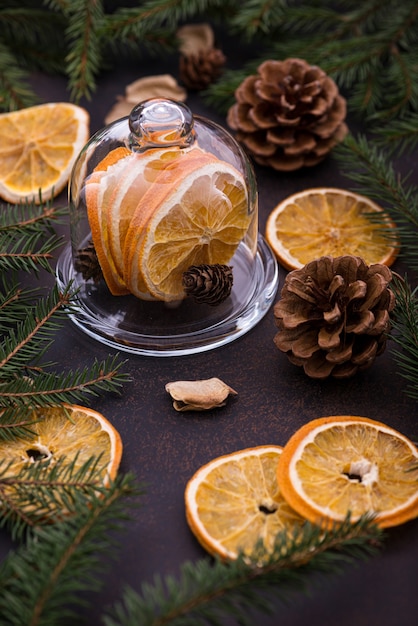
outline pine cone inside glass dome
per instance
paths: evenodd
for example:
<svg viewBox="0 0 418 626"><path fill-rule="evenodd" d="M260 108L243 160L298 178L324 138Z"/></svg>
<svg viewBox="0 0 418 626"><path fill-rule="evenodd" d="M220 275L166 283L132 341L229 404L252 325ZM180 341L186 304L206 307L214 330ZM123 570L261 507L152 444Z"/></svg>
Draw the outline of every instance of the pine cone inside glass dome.
<svg viewBox="0 0 418 626"><path fill-rule="evenodd" d="M281 298L274 308L274 316L279 330L274 339L276 346L288 355L291 362L304 368L305 373L312 378L325 378L329 376L345 378L371 366L375 358L384 351L386 344L386 334L390 328L390 314L395 304L395 296L388 286L392 278L391 270L383 264L367 265L361 258L349 255L338 257L322 257L307 264L302 269L293 271L288 274L281 292Z"/></svg>
<svg viewBox="0 0 418 626"><path fill-rule="evenodd" d="M339 93L337 85L323 70L316 66L311 66L304 59L290 58L283 61L269 60L261 64L256 75L247 76L235 92L236 103L228 110L227 121L230 127L236 131L236 139L243 144L257 163L284 171L294 170L304 166L312 166L320 162L336 144L344 138L348 130L344 121L346 116L346 101Z"/></svg>

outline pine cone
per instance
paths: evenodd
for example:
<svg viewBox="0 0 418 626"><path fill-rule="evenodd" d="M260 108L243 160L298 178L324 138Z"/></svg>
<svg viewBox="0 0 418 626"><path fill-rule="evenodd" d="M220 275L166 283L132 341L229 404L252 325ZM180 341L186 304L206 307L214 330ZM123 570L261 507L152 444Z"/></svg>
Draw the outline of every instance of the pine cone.
<svg viewBox="0 0 418 626"><path fill-rule="evenodd" d="M386 335L390 328L390 314L395 304L395 296L388 286L393 277L390 268L381 264L367 265L361 258L349 255L335 258L327 256L310 262L301 269L290 272L287 276L281 292L281 298L274 308L274 314L279 330L274 339L276 346L288 355L291 362L304 368L305 373L312 378L326 378L330 375L337 378L346 378L370 366L376 357L384 351L386 344Z"/></svg>
<svg viewBox="0 0 418 626"><path fill-rule="evenodd" d="M183 287L186 294L193 297L196 302L201 303L205 303L214 306L221 304L230 294L233 286L233 279L232 268L226 265L217 264L209 265L203 264L198 266L191 266L187 271L183 273Z"/></svg>
<svg viewBox="0 0 418 626"><path fill-rule="evenodd" d="M346 101L340 94L334 81L319 67L310 65L304 60L291 58L283 61L267 60L258 67L258 74L249 76L242 82L235 92L236 103L228 110L227 121L229 126L236 131L236 137L247 149L257 163L284 171L294 170L304 166L312 166L320 162L335 145L344 138L348 130L344 121L346 114Z"/></svg>
<svg viewBox="0 0 418 626"><path fill-rule="evenodd" d="M205 89L221 75L226 58L221 50L216 48L212 48L208 50L201 50L194 54L182 55L179 62L179 75L182 82L188 89L197 91Z"/></svg>
<svg viewBox="0 0 418 626"><path fill-rule="evenodd" d="M97 254L92 241L89 241L88 245L85 248L78 250L77 254L74 260L74 266L76 271L81 273L84 280L94 279L93 280L96 284L104 277L98 260Z"/></svg>

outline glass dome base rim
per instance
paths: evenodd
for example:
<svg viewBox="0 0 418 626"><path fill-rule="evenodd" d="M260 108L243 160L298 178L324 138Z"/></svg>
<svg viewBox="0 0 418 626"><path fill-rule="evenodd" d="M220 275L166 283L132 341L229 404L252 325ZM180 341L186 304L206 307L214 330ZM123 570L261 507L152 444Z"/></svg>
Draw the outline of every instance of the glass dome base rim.
<svg viewBox="0 0 418 626"><path fill-rule="evenodd" d="M117 333L118 329L107 325L82 306L79 301L73 303L72 310L68 315L72 322L84 333L98 342L123 352L143 356L169 357L196 354L218 348L231 342L244 335L257 325L266 314L274 300L278 287L279 279L277 261L270 247L259 233L256 257L262 274L258 278L257 283L251 297L244 307L234 315L219 323L201 330L179 335L166 335L162 336L139 334L135 334L136 345L130 345L122 337L118 338ZM62 289L66 288L72 279L71 272L71 246L67 245L57 261L56 274L57 285ZM160 345L163 341L171 342L172 345Z"/></svg>

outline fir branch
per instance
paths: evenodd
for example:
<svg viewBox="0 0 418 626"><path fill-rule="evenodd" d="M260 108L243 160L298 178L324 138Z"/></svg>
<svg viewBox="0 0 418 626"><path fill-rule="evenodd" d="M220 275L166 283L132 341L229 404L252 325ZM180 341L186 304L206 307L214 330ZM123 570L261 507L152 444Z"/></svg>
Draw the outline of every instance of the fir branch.
<svg viewBox="0 0 418 626"><path fill-rule="evenodd" d="M80 466L77 456L70 464L65 457L52 459L54 461L30 460L30 446L34 436L27 432L23 440L29 449L26 466L20 462L17 470L13 462L7 463L0 460L0 526L9 528L14 539L22 539L29 529L39 525L54 523L61 521L69 515L76 515L79 504L79 491L87 500L104 493L103 478L107 467L99 457L89 459Z"/></svg>
<svg viewBox="0 0 418 626"><path fill-rule="evenodd" d="M413 290L406 277L403 281L400 277L394 276L393 283L393 288L396 298L396 305L392 324L394 332L391 335L391 339L397 343L399 349L392 350L400 370L400 375L408 381L405 393L414 399L418 400L418 286Z"/></svg>
<svg viewBox="0 0 418 626"><path fill-rule="evenodd" d="M132 8L121 8L106 17L106 32L109 37L118 37L125 40L135 38L140 39L148 32L163 27L173 31L180 22L205 12L209 9L225 6L225 2L221 0L145 0L140 6Z"/></svg>
<svg viewBox="0 0 418 626"><path fill-rule="evenodd" d="M240 70L227 70L222 74L222 78L210 85L202 94L202 96L207 105L211 106L216 109L219 113L225 115L230 107L234 104L235 100L234 95L237 88L246 77L252 74L256 73L259 61L257 60L250 63L246 64L244 68Z"/></svg>
<svg viewBox="0 0 418 626"><path fill-rule="evenodd" d="M124 363L117 360L118 354L103 361L95 360L92 364L81 369L73 370L59 374L33 370L36 374L9 378L0 387L0 406L9 407L17 406L31 408L66 402L75 402L86 401L86 396L95 397L104 392L109 393L120 393L123 385L130 380L129 375L120 371ZM0 428L0 437L3 435ZM14 428L12 423L9 428Z"/></svg>
<svg viewBox="0 0 418 626"><path fill-rule="evenodd" d="M67 212L67 208L57 208L52 206L52 200L44 203L40 196L40 203L36 204L32 201L23 202L16 205L6 204L0 215L0 272L3 270L8 272L20 270L32 272L42 269L52 272L51 261L53 257L52 254L62 242L62 238L57 236L52 227L61 222L63 217ZM48 232L50 236L46 239Z"/></svg>
<svg viewBox="0 0 418 626"><path fill-rule="evenodd" d="M266 35L266 26L261 20L258 31L251 20L251 12L264 6L264 0L254 0L244 4L244 10L238 12L232 20L234 26L240 28L247 36L262 37L264 48L256 61L256 66L268 59L302 58L314 65L318 65L328 74L334 78L342 90L347 90L349 106L371 124L405 115L418 108L418 70L416 44L418 36L418 9L415 0L406 0L401 7L394 7L394 0L371 0L335 8L335 2L324 1L313 6L307 2L294 5L291 1L283 9L280 18L280 9L276 6L274 25ZM215 106L222 88L217 84L209 86L211 104ZM224 103L221 97L218 110L224 111ZM221 77L218 82L222 84L226 77ZM231 81L231 74L225 80Z"/></svg>
<svg viewBox="0 0 418 626"><path fill-rule="evenodd" d="M73 100L78 101L83 97L90 98L92 92L95 88L96 79L102 64L102 42L100 33L104 16L103 2L99 0L74 0L71 4L71 9L66 11L69 22L66 32L66 37L69 43L69 50L66 60L66 69L69 79L70 96Z"/></svg>
<svg viewBox="0 0 418 626"><path fill-rule="evenodd" d="M33 436L34 432L30 427L39 420L34 418L32 410L27 410L20 407L8 407L1 409L0 418L0 441L14 441L18 439L24 439L28 437Z"/></svg>
<svg viewBox="0 0 418 626"><path fill-rule="evenodd" d="M277 536L273 554L267 556L260 546L254 553L251 564L242 559L226 564L216 561L212 564L207 558L194 564L186 562L182 567L178 583L171 577L157 578L153 586L143 584L141 596L128 587L122 599L104 619L105 626L150 626L210 624L214 626L222 626L226 616L233 616L239 624L250 625L249 610L257 609L265 613L271 613L273 607L265 590L273 591L275 597L284 600L290 587L304 589L309 575L315 572L340 572L343 566L357 558L364 558L375 553L383 534L370 519L363 518L352 525L348 517L344 523L325 532L319 528L308 523L291 538L283 531Z"/></svg>
<svg viewBox="0 0 418 626"><path fill-rule="evenodd" d="M52 13L38 6L23 6L20 2L18 6L10 6L0 9L0 32L3 43L16 58L20 67L28 70L39 69L48 73L62 72L63 62L63 43L61 34L66 25L62 15Z"/></svg>
<svg viewBox="0 0 418 626"><path fill-rule="evenodd" d="M383 205L394 219L401 238L401 254L408 262L413 270L418 270L418 187L408 181L408 177L402 177L396 173L386 154L368 141L364 136L359 136L356 140L352 135L348 135L342 144L335 148L335 154L345 174L357 184L357 191L376 200L378 204Z"/></svg>
<svg viewBox="0 0 418 626"><path fill-rule="evenodd" d="M0 272L9 272L22 270L28 272L37 272L41 269L52 272L51 266L51 262L53 258L53 253L62 243L62 238L54 235L45 241L43 232L35 232L13 233L0 231Z"/></svg>
<svg viewBox="0 0 418 626"><path fill-rule="evenodd" d="M18 204L5 204L0 214L0 232L5 231L28 231L45 232L45 230L51 230L53 226L62 222L62 218L68 214L67 207L54 207L51 200L42 203L42 197L39 204L31 201L25 201Z"/></svg>
<svg viewBox="0 0 418 626"><path fill-rule="evenodd" d="M412 112L399 119L392 120L390 124L381 125L374 129L374 136L376 145L386 150L388 155L395 155L399 156L406 151L412 151L418 147L418 112Z"/></svg>
<svg viewBox="0 0 418 626"><path fill-rule="evenodd" d="M34 294L36 293L36 289L22 289L19 284L13 281L9 281L9 277L5 276L4 274L0 274L0 333L9 332L11 326L15 326L17 322L21 322L27 318L29 307L32 307Z"/></svg>
<svg viewBox="0 0 418 626"><path fill-rule="evenodd" d="M128 518L126 511L126 499L139 495L140 491L135 485L132 475L119 477L107 490L102 491L99 496L93 491L87 495L81 490L74 490L74 504L78 515L56 524L37 528L29 537L28 542L6 558L0 569L0 612L3 626L42 626L70 623L77 619L79 608L86 604L85 591L96 591L101 587L100 579L104 565L99 553L105 552L107 557L113 554L116 545L113 531L121 532Z"/></svg>
<svg viewBox="0 0 418 626"><path fill-rule="evenodd" d="M4 381L21 372L24 367L30 363L37 362L51 343L53 334L59 326L58 314L63 318L66 314L64 307L69 306L71 299L69 290L62 293L55 286L46 298L40 298L38 302L33 305L32 315L28 315L23 321L17 324L16 329L11 328L8 335L4 335L0 350L0 397L4 387Z"/></svg>
<svg viewBox="0 0 418 626"><path fill-rule="evenodd" d="M17 110L38 103L38 99L29 85L28 74L19 65L18 61L12 52L0 41L0 110L7 111Z"/></svg>

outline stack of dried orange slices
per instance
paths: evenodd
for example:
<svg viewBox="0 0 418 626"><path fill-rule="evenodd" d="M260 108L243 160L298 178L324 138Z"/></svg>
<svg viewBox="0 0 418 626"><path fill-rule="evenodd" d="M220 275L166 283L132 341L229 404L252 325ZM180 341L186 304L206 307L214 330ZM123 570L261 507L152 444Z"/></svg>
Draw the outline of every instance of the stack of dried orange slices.
<svg viewBox="0 0 418 626"><path fill-rule="evenodd" d="M85 198L93 242L107 286L113 295L132 294L141 299L178 300L184 297L181 275L192 265L220 263L225 264L229 262L249 227L251 217L248 211L247 188L242 174L233 166L196 146L185 150L175 146L168 148L151 148L143 152L136 152L120 147L110 152L96 167L85 183Z"/></svg>
<svg viewBox="0 0 418 626"><path fill-rule="evenodd" d="M191 529L202 546L209 552L224 559L236 559L240 551L249 558L261 540L267 553L271 553L277 533L284 531L291 537L306 520L324 527L340 523L350 514L351 521L355 522L363 515L372 514L380 527L396 526L418 516L418 449L409 439L389 426L368 418L353 416L330 416L311 421L296 431L283 448L279 446L260 446L243 450L217 458L200 468L188 482L185 491L186 518Z"/></svg>

